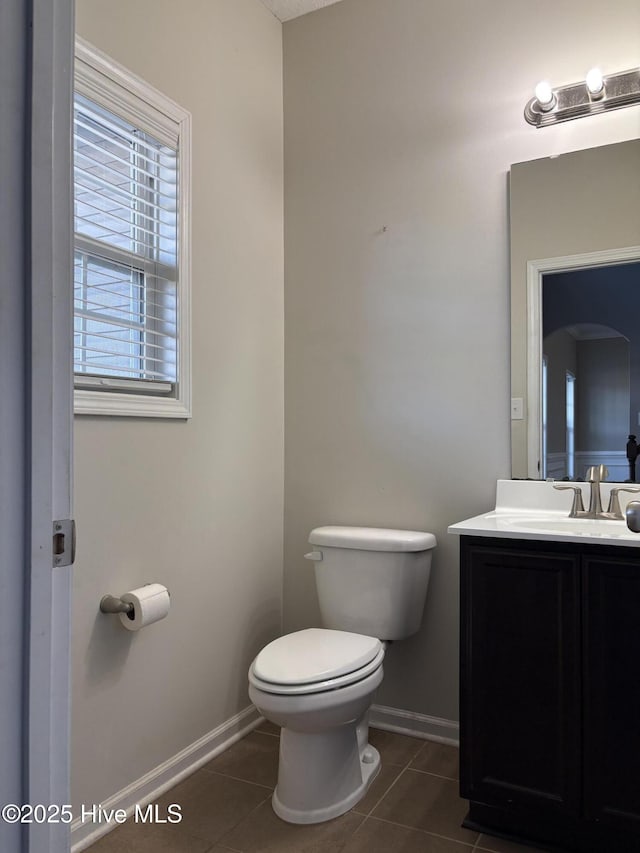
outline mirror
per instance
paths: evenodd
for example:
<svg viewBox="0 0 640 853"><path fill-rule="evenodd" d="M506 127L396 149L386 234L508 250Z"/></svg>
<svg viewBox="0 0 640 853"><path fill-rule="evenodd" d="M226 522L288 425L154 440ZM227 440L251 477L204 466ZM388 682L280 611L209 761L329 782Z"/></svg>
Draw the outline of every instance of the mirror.
<svg viewBox="0 0 640 853"><path fill-rule="evenodd" d="M610 470L610 481L629 477L626 446L628 433L640 433L640 369L635 353L640 344L640 139L513 165L510 176L511 281L512 477L582 477L587 465L604 463Z"/></svg>

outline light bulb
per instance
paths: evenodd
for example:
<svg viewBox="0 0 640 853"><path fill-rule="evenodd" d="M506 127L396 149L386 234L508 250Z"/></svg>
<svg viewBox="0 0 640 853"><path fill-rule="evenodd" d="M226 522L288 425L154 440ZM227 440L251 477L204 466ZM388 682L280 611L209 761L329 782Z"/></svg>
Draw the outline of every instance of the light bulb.
<svg viewBox="0 0 640 853"><path fill-rule="evenodd" d="M549 83L545 81L541 81L535 88L535 96L541 110L545 112L552 110L556 103L556 99Z"/></svg>
<svg viewBox="0 0 640 853"><path fill-rule="evenodd" d="M601 71L597 68L593 68L586 74L586 86L592 98L600 98L604 93L604 83Z"/></svg>

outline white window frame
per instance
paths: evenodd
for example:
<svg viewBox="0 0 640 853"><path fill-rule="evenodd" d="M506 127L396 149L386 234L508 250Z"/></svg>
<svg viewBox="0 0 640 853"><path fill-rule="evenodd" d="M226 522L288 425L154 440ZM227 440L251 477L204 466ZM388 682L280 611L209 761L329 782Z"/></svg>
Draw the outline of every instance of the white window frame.
<svg viewBox="0 0 640 853"><path fill-rule="evenodd" d="M575 476L575 391L576 375L572 372L566 369L565 374L565 402L566 424L566 473L572 480Z"/></svg>
<svg viewBox="0 0 640 853"><path fill-rule="evenodd" d="M178 371L175 396L160 396L133 392L121 393L110 389L121 387L122 380L103 377L93 380L106 390L88 390L86 379L79 373L74 393L74 414L172 418L191 418L191 408L190 209L191 169L191 114L162 93L81 38L76 36L74 90L149 133L162 142L177 147L179 184L178 228L178 272L177 295L178 317ZM135 382L125 380L128 389L135 389Z"/></svg>
<svg viewBox="0 0 640 853"><path fill-rule="evenodd" d="M545 480L547 476L547 450L548 428L548 359L547 355L543 354L542 361L541 386L541 440L542 448L540 464L540 475L541 479Z"/></svg>

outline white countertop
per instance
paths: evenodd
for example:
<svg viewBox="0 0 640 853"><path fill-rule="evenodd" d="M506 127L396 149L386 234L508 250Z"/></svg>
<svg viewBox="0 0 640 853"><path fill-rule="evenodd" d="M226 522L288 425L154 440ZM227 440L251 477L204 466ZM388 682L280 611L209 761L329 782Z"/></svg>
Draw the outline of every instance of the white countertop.
<svg viewBox="0 0 640 853"><path fill-rule="evenodd" d="M573 496L570 491L555 490L552 482L499 480L497 484L495 509L449 526L448 532L453 534L489 537L600 544L633 547L640 547L640 535L629 530L624 520L568 518ZM640 494L619 492L622 513L630 500L640 500ZM624 484L601 483L602 503L606 510L610 488ZM589 483L557 483L557 485L577 485L581 487L585 508L589 502Z"/></svg>

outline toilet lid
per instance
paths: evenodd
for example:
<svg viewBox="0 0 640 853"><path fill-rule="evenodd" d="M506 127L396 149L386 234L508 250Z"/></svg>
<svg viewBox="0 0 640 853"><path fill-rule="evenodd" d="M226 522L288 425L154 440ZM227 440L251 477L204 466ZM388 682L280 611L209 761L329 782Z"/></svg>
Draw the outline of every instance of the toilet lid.
<svg viewBox="0 0 640 853"><path fill-rule="evenodd" d="M370 663L383 648L379 639L364 635L327 629L310 628L283 636L269 643L256 657L252 669L256 677L262 681L284 686L309 684L326 681L355 672Z"/></svg>

